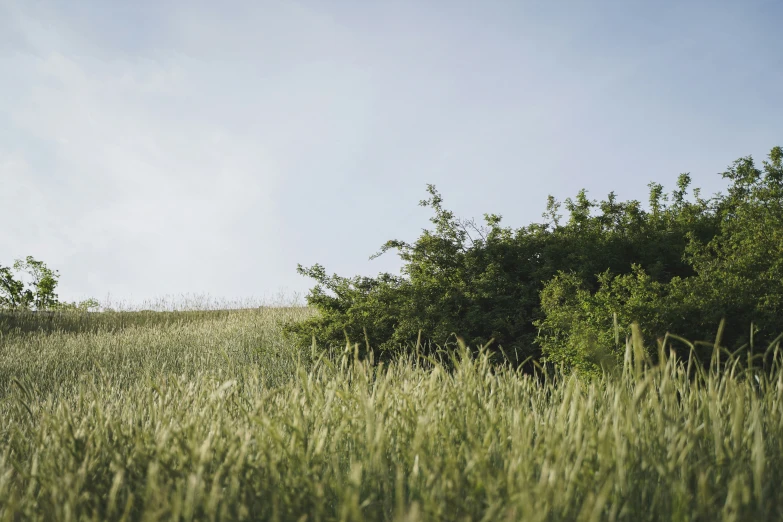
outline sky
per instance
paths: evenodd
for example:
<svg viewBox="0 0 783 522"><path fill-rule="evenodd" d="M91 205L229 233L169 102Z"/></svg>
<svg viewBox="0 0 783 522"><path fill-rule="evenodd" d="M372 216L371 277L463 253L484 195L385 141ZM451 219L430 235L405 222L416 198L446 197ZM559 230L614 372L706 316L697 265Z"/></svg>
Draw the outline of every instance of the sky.
<svg viewBox="0 0 783 522"><path fill-rule="evenodd" d="M647 183L654 181L672 189L679 173L688 172L705 196L726 189L720 174L736 159L751 154L759 165L773 146L783 145L783 1L764 1L413 1L139 0L131 2L96 0L0 0L0 266L31 255L61 273L58 291L61 302L93 298L132 305L201 294L219 303L303 297L314 282L297 274L296 265L323 264L328 272L346 276L398 272L402 264L392 252L370 262L369 258L388 239L414 241L429 224L430 210L417 206L430 182L443 194L445 206L464 218L501 213L504 224L515 228L542 221L548 194L562 200L585 188L594 200L615 191L621 200L647 200Z"/></svg>

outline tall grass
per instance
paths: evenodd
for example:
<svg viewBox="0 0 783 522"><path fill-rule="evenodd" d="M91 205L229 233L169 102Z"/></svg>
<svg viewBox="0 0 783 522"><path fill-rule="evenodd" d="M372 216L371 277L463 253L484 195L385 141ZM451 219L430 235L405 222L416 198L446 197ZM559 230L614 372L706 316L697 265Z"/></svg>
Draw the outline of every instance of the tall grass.
<svg viewBox="0 0 783 522"><path fill-rule="evenodd" d="M55 393L58 398L65 389L73 391L83 376L106 375L117 386L133 385L140 379L165 374L190 377L203 373L229 377L250 366L258 367L270 385L293 376L297 357L307 356L310 352L301 352L282 338L281 322L299 320L312 316L313 310L303 307L278 308L264 307L250 310L192 310L165 312L66 313L44 316L28 313L15 314L16 327L0 330L0 397L7 395L12 388L12 378L27 383L43 394Z"/></svg>
<svg viewBox="0 0 783 522"><path fill-rule="evenodd" d="M473 355L465 349L446 365L413 357L377 367L353 358L352 351L322 358L286 345L269 313L256 310L181 324L175 322L93 332L17 334L1 341L0 353L0 520L492 520L564 521L569 520L778 520L783 514L783 374L778 367L757 379L743 372L689 376L684 362L663 356L660 366L649 366L629 348L622 371L591 379L558 373L537 379L506 368L493 367L486 352Z"/></svg>

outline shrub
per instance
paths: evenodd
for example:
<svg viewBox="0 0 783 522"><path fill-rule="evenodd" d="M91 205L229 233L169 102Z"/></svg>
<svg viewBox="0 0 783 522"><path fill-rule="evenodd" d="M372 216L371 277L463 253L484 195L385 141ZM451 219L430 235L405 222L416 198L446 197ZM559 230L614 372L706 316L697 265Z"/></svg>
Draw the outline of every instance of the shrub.
<svg viewBox="0 0 783 522"><path fill-rule="evenodd" d="M424 341L442 347L459 335L474 348L491 342L494 352L516 365L530 358L552 361L586 371L596 370L598 359L621 358L620 347L632 321L644 324L647 338L656 339L673 330L689 338L713 341L719 323L726 319L722 340L727 347L742 348L759 332L767 342L783 329L783 148L774 147L761 172L750 157L739 159L722 175L731 182L728 194L702 199L697 188L689 198L690 174L680 174L676 189L667 194L659 183L649 183L649 209L643 210L639 201L619 202L613 192L603 202L589 200L584 189L564 202L568 220L558 213L562 204L549 196L544 221L514 230L500 225L501 215L485 214L485 226L454 217L433 185L427 185L430 198L419 203L434 210L433 230L425 230L413 244L400 240L387 241L376 256L395 249L404 263L401 275L380 274L376 278L328 276L324 266L298 267L299 273L317 281L306 300L321 313L307 322L287 326L287 331L309 345L313 337L322 345L331 346L354 342L392 356Z"/></svg>

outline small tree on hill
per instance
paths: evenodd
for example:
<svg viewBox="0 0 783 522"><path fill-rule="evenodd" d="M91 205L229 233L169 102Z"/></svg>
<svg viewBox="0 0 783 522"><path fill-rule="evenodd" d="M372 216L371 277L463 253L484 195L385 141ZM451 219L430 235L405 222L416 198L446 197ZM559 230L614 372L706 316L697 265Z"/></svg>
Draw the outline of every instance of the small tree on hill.
<svg viewBox="0 0 783 522"><path fill-rule="evenodd" d="M30 287L25 288L24 282L16 278L9 267L0 266L0 310L27 311L31 310L40 311L90 311L99 307L99 303L94 299L88 299L79 303L61 303L55 291L59 278L59 272L50 269L41 261L37 260L31 256L27 256L24 260L18 259L13 264L14 271L26 273L31 281Z"/></svg>

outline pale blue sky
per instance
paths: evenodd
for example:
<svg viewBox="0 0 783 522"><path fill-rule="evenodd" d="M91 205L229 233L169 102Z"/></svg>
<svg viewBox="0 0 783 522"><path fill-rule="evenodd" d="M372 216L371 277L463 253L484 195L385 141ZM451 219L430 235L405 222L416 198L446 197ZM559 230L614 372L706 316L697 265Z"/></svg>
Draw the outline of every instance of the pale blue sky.
<svg viewBox="0 0 783 522"><path fill-rule="evenodd" d="M783 144L783 0L643 2L635 1L410 1L216 1L0 0L0 265L31 254L61 272L60 299L107 298L131 303L184 294L207 294L218 300L237 300L306 291L313 283L295 274L296 264L320 263L343 276L399 270L399 261L390 254L372 262L367 260L388 238L414 240L428 223L429 212L417 206L427 183L436 183L448 206L464 218L499 212L515 228L539 220L549 193L562 200L584 187L594 199L614 190L621 199L646 199L648 181L672 187L679 173L688 171L708 195L725 187L718 173L739 157L752 154L759 164L773 146Z"/></svg>

